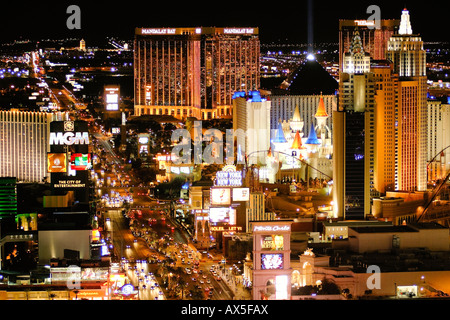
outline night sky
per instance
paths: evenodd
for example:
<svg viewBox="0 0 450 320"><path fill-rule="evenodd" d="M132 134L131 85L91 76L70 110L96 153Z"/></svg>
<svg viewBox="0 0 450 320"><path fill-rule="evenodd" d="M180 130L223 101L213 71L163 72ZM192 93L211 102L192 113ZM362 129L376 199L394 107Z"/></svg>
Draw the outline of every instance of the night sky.
<svg viewBox="0 0 450 320"><path fill-rule="evenodd" d="M192 27L196 26L237 27L259 27L261 43L277 42L306 43L308 36L308 0L288 1L260 1L256 2L210 1L125 0L121 2L113 1L62 1L10 1L6 4L2 3L0 25L0 43L17 39L66 38L64 37L85 38L89 47L89 41L94 41L111 36L133 39L135 27ZM316 43L338 41L338 19L366 19L371 15L365 12L369 5L376 4L381 8L381 19L400 19L402 9L406 6L410 12L413 32L421 34L423 41L448 41L447 37L449 29L446 20L449 14L445 8L444 0L434 1L377 1L353 0L347 1L311 0L313 4L313 36ZM66 21L70 15L66 13L67 6L77 4L81 10L81 30L69 30L66 26Z"/></svg>

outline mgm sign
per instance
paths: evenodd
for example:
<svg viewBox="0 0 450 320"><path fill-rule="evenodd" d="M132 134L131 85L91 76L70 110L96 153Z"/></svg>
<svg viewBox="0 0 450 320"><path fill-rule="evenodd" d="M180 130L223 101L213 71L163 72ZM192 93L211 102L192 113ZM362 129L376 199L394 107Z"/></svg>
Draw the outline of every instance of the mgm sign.
<svg viewBox="0 0 450 320"><path fill-rule="evenodd" d="M89 186L88 181L89 169L89 163L80 163L80 159L90 159L89 149L90 139L87 121L76 120L74 121L54 121L50 123L50 133L49 138L50 152L48 156L50 160L55 158L53 162L50 161L49 170L51 174L51 182L55 195L62 194L70 190L74 191L76 200L83 202L88 202ZM54 170L56 165L61 166L60 170Z"/></svg>

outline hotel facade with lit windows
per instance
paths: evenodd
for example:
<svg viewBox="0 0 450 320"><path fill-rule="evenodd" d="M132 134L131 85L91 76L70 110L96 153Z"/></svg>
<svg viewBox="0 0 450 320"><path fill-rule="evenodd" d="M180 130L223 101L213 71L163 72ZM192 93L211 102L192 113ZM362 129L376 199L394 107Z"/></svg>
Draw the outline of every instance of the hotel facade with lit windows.
<svg viewBox="0 0 450 320"><path fill-rule="evenodd" d="M397 19L383 19L379 20L379 27L376 26L375 21L363 20L349 20L341 19L339 22L339 50L340 54L339 59L340 71L343 71L344 62L343 59L345 55L341 54L350 50L352 44L353 34L354 30L357 28L360 34L363 50L370 55L373 59L377 60L386 58L387 45L390 38L398 29L401 21Z"/></svg>
<svg viewBox="0 0 450 320"><path fill-rule="evenodd" d="M340 21L340 48L351 48L339 54L341 60L339 112L333 112L333 135L342 139L334 139L334 174L335 208L335 213L348 219L347 214L351 206L360 208L360 218L370 213L373 199L392 191L425 191L427 186L427 140L428 125L427 102L426 52L423 48L423 43L419 35L413 34L408 10L404 9L400 20L386 20L386 35L376 40L376 28L369 29L358 24L359 20L351 22ZM364 150L365 167L358 175L353 172L357 167L353 160L362 162L356 150ZM383 55L372 50L380 39L384 39L380 45L385 49ZM361 132L359 141L354 140L355 145L350 145L350 140L358 136L358 124ZM347 38L353 25L353 43L348 43ZM364 208L355 201L348 202L353 198L364 204ZM354 125L347 122L351 118L355 118ZM347 189L355 191L353 195L347 194ZM364 121L362 111L367 115ZM357 101L362 102L359 108ZM358 112L360 117L357 121Z"/></svg>
<svg viewBox="0 0 450 320"><path fill-rule="evenodd" d="M393 64L393 72L399 76L398 86L397 129L397 142L398 148L396 170L396 190L411 191L425 191L427 187L427 94L426 53L423 47L423 42L420 36L413 33L408 10L403 9L399 31L389 39L386 56Z"/></svg>
<svg viewBox="0 0 450 320"><path fill-rule="evenodd" d="M450 104L443 104L440 100L430 99L427 102L428 113L427 122L428 129L427 156L428 165L427 168L427 180L436 180L445 178L445 174L450 168Z"/></svg>
<svg viewBox="0 0 450 320"><path fill-rule="evenodd" d="M51 113L12 110L10 111L0 111L0 177L16 177L17 181L28 182L41 182L42 179L49 176L47 169L47 154L50 150L49 142L50 130L50 123L54 120L56 115Z"/></svg>
<svg viewBox="0 0 450 320"><path fill-rule="evenodd" d="M198 119L227 118L232 118L232 97L235 91L250 91L259 89L260 63L260 45L258 33L258 28L238 28L194 27L192 28L136 28L134 47L134 76L135 116L148 115L171 115L179 119L194 117Z"/></svg>
<svg viewBox="0 0 450 320"><path fill-rule="evenodd" d="M340 90L338 110L333 111L333 185L334 216L350 220L363 220L370 211L370 201L374 191L375 130L375 78L370 69L370 54L363 49L363 42L357 29L355 29L351 49L343 55L344 67L340 75Z"/></svg>

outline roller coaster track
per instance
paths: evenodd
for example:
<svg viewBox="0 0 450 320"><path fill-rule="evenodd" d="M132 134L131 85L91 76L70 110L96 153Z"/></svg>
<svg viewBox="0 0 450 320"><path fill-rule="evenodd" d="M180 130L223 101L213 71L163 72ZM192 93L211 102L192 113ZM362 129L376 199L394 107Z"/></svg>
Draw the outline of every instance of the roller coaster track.
<svg viewBox="0 0 450 320"><path fill-rule="evenodd" d="M427 168L429 164L430 165L437 157L438 156L444 151L448 148L450 148L450 145L446 147L440 151L428 162L427 166Z"/></svg>
<svg viewBox="0 0 450 320"><path fill-rule="evenodd" d="M427 179L428 177L428 171L431 164L437 157L443 153L446 149L450 148L450 145L448 145L448 146L444 148L440 151L437 153L436 154L427 164Z"/></svg>
<svg viewBox="0 0 450 320"><path fill-rule="evenodd" d="M417 222L428 222L432 220L445 220L450 219L450 211L449 209L446 213L445 211L438 216L436 216L432 217L428 210L438 194L439 194L443 187L446 186L448 179L449 181L450 175L450 170L448 170L444 179L434 188L432 193L430 197L425 205L423 210L421 214L417 217Z"/></svg>
<svg viewBox="0 0 450 320"><path fill-rule="evenodd" d="M450 177L450 169L446 175L445 179L444 179L434 188L432 193L430 197L425 205L423 210L417 218L417 222L422 222L434 220L443 220L450 219L450 212L445 212L437 214L430 214L428 210L439 193L445 185ZM428 174L428 170L430 166L435 160L438 156L442 154L446 149L450 148L450 144L437 153L427 164L427 176Z"/></svg>

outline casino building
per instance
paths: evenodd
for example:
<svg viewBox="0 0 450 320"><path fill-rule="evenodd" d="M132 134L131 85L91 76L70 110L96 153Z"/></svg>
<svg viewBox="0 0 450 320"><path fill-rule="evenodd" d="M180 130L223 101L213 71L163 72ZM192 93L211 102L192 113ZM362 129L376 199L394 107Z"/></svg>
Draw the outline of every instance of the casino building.
<svg viewBox="0 0 450 320"><path fill-rule="evenodd" d="M134 63L135 103L134 110L135 116L148 115L171 115L179 119L194 117L198 119L231 118L232 114L232 96L237 91L249 91L258 89L260 82L260 44L258 34L258 28L227 28L205 27L191 27L187 28L136 28L134 46Z"/></svg>
<svg viewBox="0 0 450 320"><path fill-rule="evenodd" d="M291 227L292 221L288 220L278 220L274 221L252 221L253 245L253 300L291 300L291 278L292 270L290 258L291 252L290 247Z"/></svg>
<svg viewBox="0 0 450 320"><path fill-rule="evenodd" d="M56 119L57 115L53 113L12 110L10 111L0 111L0 177L16 177L18 182L41 182L43 178L48 177L47 166L47 154L50 150L49 142L50 128L50 123Z"/></svg>
<svg viewBox="0 0 450 320"><path fill-rule="evenodd" d="M399 28L400 24L400 20L396 19L378 19L379 26L376 26L375 21L363 20L351 20L341 19L339 22L339 61L340 71L343 72L344 60L344 54L350 50L353 40L353 33L356 28L359 31L364 52L368 53L374 60L386 59L386 54L388 46L388 42L392 36Z"/></svg>

